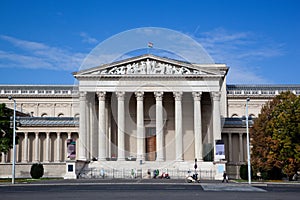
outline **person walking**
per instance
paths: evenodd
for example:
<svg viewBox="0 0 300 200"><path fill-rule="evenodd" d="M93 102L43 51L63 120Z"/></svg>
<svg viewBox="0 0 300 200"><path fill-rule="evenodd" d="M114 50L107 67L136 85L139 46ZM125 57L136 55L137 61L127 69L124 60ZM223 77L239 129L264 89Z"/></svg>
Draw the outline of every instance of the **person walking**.
<svg viewBox="0 0 300 200"><path fill-rule="evenodd" d="M224 171L223 176L222 184L225 180L227 184L228 182L228 177L226 171Z"/></svg>

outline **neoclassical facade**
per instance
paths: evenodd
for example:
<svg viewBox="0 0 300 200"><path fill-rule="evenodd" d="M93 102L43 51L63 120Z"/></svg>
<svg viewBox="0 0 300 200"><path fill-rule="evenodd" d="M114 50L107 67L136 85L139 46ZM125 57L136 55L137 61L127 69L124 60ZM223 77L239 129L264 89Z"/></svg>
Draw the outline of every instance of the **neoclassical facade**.
<svg viewBox="0 0 300 200"><path fill-rule="evenodd" d="M226 164L227 170L232 177L237 177L238 166L246 162L246 129L244 119L246 98L250 96L249 109L249 115L257 117L262 106L280 92L289 90L298 95L300 94L300 85L226 85L226 75L229 68L224 64L193 64L147 54L140 56L79 71L73 74L78 81L78 85L73 86L35 85L0 85L0 102L6 103L8 107L13 108L13 103L6 97L11 96L16 100L18 111L28 114L28 117L21 117L17 133L19 138L17 148L17 174L24 177L28 176L30 165L35 162L43 162L46 171L45 175L51 177L62 177L65 173L65 166L68 161L67 141L71 139L76 141L76 162L83 163L78 170L108 168L139 168L148 169L159 168L185 170L192 169L196 158L201 170L214 170L214 178L218 178L221 166ZM7 154L1 153L1 177L8 177L11 173L12 152ZM217 155L216 146L217 142L224 144L225 148L225 159L220 160Z"/></svg>

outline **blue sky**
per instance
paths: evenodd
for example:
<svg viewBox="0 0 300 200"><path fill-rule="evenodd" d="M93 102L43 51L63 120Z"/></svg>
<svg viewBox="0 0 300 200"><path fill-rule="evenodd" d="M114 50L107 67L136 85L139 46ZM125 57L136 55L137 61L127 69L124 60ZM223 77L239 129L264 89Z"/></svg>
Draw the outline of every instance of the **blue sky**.
<svg viewBox="0 0 300 200"><path fill-rule="evenodd" d="M216 63L226 63L230 68L227 83L232 84L300 84L300 53L299 49L300 39L300 1L296 0L211 0L207 1L177 0L158 0L104 1L54 0L50 1L30 0L1 0L0 5L0 84L74 84L74 79L71 72L78 71L83 60L98 44L119 33L132 29L143 27L160 27L178 31L191 37L203 46ZM146 47L148 41L144 41Z"/></svg>

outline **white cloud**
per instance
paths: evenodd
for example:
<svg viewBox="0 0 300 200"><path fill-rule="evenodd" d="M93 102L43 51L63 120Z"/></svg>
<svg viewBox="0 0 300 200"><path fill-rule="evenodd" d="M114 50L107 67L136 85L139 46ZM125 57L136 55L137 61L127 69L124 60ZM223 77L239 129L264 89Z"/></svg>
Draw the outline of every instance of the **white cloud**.
<svg viewBox="0 0 300 200"><path fill-rule="evenodd" d="M225 63L230 66L230 70L228 76L228 82L233 83L269 83L270 81L263 77L259 72L261 71L259 65L260 61L266 60L270 58L275 57L282 56L284 53L283 49L284 45L282 44L276 44L261 36L252 32L230 32L222 28L218 28L211 31L203 33L197 34L194 38L199 41L209 54L211 55L215 62L220 63Z"/></svg>
<svg viewBox="0 0 300 200"><path fill-rule="evenodd" d="M0 39L1 39L10 43L17 48L13 52L6 50L0 50L0 67L3 68L11 67L32 68L36 69L43 68L41 69L63 70L76 71L87 54L75 52L62 48L49 46L43 43L28 41L4 35L0 35Z"/></svg>
<svg viewBox="0 0 300 200"><path fill-rule="evenodd" d="M86 33L85 32L81 32L80 35L82 38L82 42L90 44L95 44L99 43L98 40L90 36Z"/></svg>

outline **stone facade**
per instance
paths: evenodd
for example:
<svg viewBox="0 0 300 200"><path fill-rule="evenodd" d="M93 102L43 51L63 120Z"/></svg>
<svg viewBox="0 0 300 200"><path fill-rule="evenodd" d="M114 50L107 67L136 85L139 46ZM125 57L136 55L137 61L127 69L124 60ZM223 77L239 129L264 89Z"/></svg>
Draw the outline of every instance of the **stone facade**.
<svg viewBox="0 0 300 200"><path fill-rule="evenodd" d="M217 169L219 165L223 165L224 161L214 159L216 140L222 140L225 144L225 158L228 174L233 178L238 178L238 166L246 162L246 133L245 122L241 119L245 114L246 97L250 97L249 108L249 116L257 117L262 106L280 92L289 90L298 95L300 94L300 85L226 85L226 76L228 68L223 64L191 64L150 55L144 55L133 58L77 72L73 74L79 81L79 85L73 86L69 85L0 85L0 102L6 104L9 108L13 108L13 103L6 98L10 95L17 101L17 110L32 116L23 118L21 125L18 129L19 143L17 147L17 176L26 177L31 164L35 162L42 162L47 166L45 176L52 177L62 177L65 171L67 158L67 139L73 139L76 143L76 160L81 161L80 169L76 169L79 174L84 169L119 168L143 168L143 170L158 168L185 170L192 168L196 157L200 170L214 170L212 178L218 179L220 174ZM8 168L12 160L12 153L6 155L2 153L0 166L1 170L0 177L7 177L11 174ZM82 163L93 161L87 165Z"/></svg>

